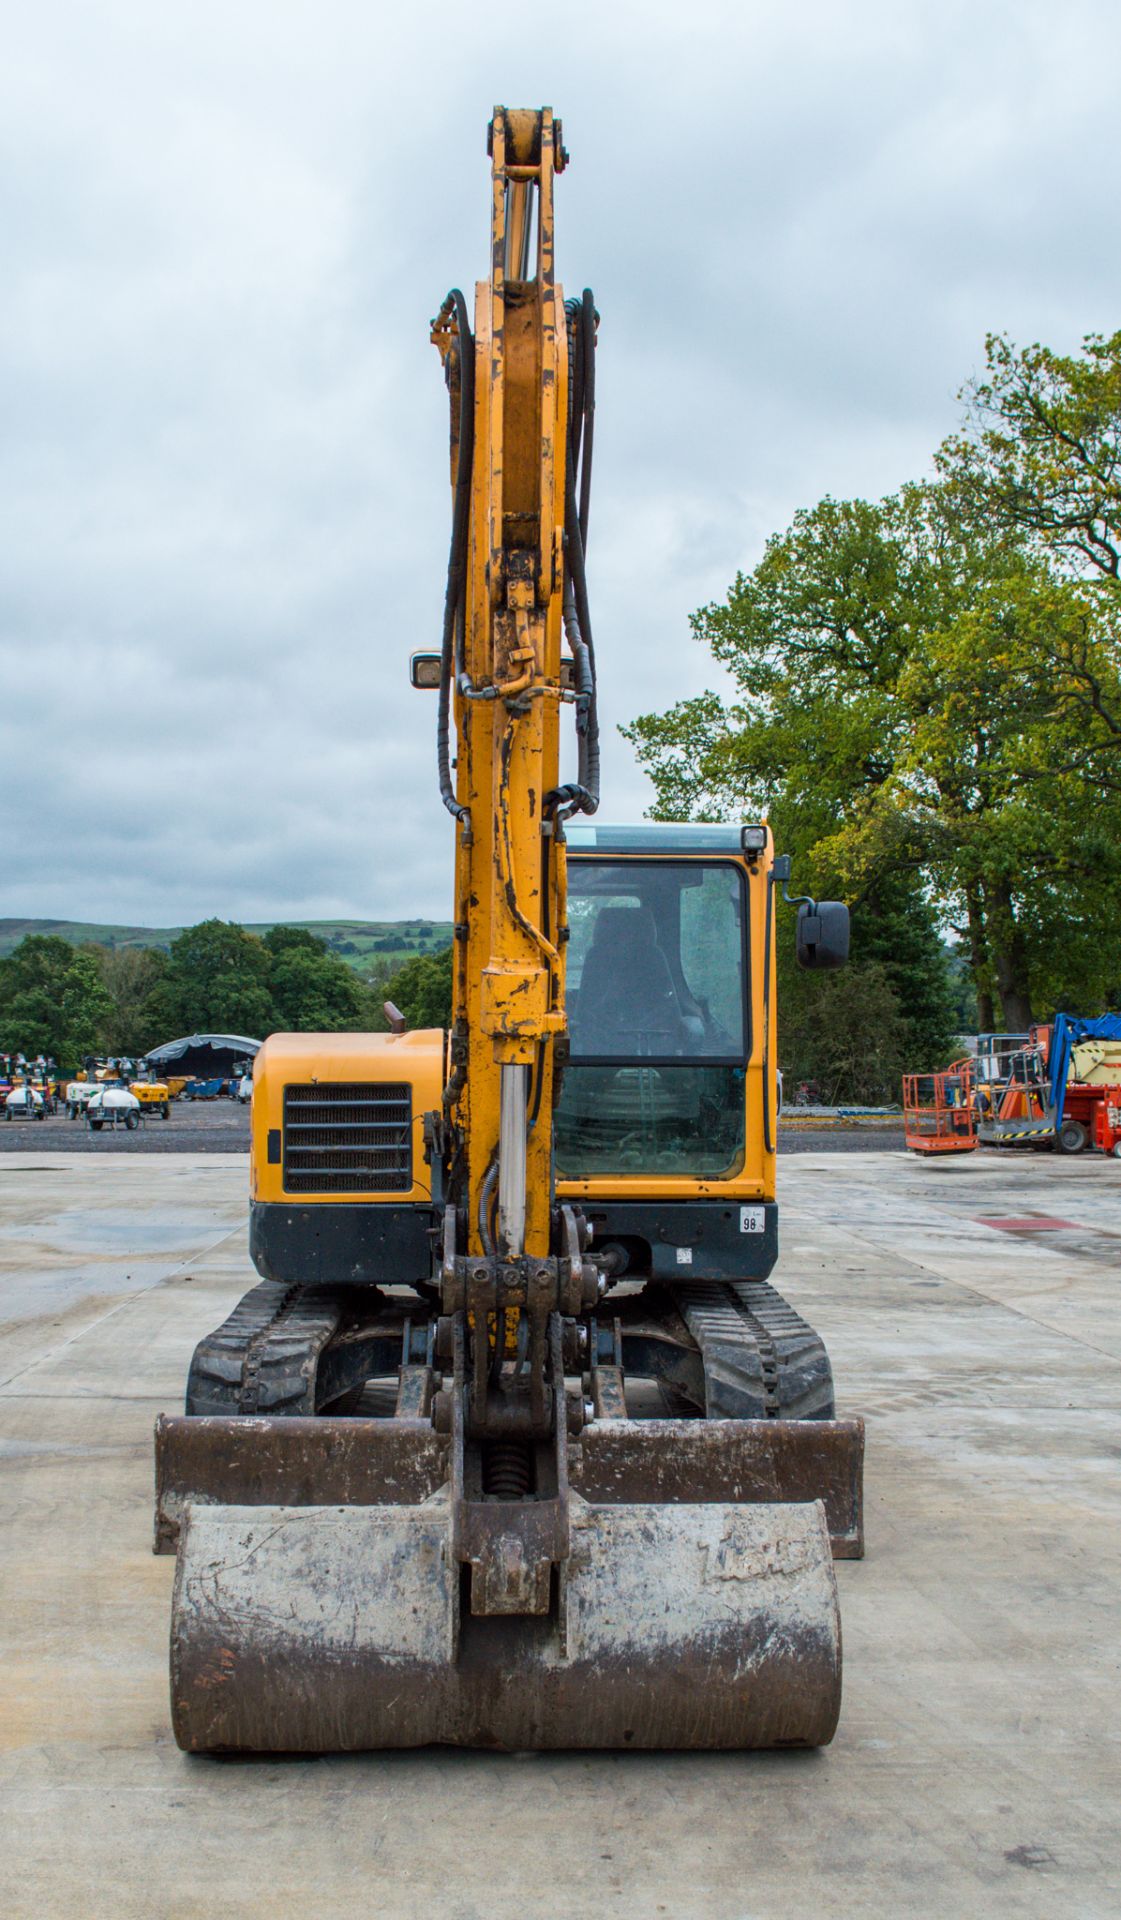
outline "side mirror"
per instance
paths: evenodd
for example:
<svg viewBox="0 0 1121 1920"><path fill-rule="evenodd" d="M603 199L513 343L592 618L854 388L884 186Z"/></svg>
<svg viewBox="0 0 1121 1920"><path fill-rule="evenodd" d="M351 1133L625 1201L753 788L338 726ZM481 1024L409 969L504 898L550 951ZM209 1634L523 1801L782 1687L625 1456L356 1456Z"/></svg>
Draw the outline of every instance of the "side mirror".
<svg viewBox="0 0 1121 1920"><path fill-rule="evenodd" d="M849 909L843 902L821 901L814 903L804 902L799 908L796 931L798 964L807 969L828 970L839 968L847 962L849 951L850 927Z"/></svg>

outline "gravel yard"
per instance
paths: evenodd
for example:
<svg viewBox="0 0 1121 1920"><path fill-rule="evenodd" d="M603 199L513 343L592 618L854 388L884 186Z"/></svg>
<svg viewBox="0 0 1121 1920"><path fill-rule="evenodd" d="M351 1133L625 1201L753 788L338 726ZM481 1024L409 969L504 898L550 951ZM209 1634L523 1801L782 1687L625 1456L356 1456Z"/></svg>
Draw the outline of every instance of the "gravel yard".
<svg viewBox="0 0 1121 1920"><path fill-rule="evenodd" d="M0 1125L0 1152L123 1153L248 1152L250 1108L226 1097L210 1101L173 1101L167 1121L157 1114L142 1117L140 1126L132 1132L118 1127L94 1133L83 1118L69 1119L64 1109L39 1121L19 1119Z"/></svg>
<svg viewBox="0 0 1121 1920"><path fill-rule="evenodd" d="M249 1107L225 1098L207 1102L173 1101L169 1119L143 1118L139 1129L92 1132L84 1120L69 1120L64 1111L40 1122L19 1120L0 1125L0 1151L130 1154L181 1152L234 1153L249 1151ZM901 1120L883 1127L794 1128L780 1126L778 1144L780 1153L902 1151L904 1146Z"/></svg>

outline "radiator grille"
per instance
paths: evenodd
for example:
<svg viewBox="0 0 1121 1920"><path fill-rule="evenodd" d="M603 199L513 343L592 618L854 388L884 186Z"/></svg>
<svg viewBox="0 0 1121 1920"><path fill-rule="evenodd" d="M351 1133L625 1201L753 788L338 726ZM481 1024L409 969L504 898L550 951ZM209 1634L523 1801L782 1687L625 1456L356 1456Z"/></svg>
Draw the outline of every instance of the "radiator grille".
<svg viewBox="0 0 1121 1920"><path fill-rule="evenodd" d="M413 1184L411 1150L412 1089L408 1083L346 1084L324 1083L287 1085L284 1096L283 1183L287 1192L323 1194L409 1192Z"/></svg>

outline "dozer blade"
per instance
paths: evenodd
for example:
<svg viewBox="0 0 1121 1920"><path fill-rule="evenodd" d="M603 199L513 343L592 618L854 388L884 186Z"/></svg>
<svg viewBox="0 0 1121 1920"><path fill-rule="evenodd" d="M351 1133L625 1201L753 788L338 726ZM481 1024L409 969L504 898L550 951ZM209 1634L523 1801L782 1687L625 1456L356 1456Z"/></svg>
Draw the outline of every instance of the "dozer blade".
<svg viewBox="0 0 1121 1920"><path fill-rule="evenodd" d="M406 1419L159 1416L155 1428L155 1551L175 1552L184 1509L192 1504L256 1507L419 1505L450 1479L449 1443L425 1421ZM860 1558L863 1552L862 1485L864 1430L860 1419L796 1421L647 1420L605 1419L586 1426L568 1464L571 1486L593 1505L746 1504L784 1505L823 1500L834 1558Z"/></svg>
<svg viewBox="0 0 1121 1920"><path fill-rule="evenodd" d="M463 1570L454 1556L450 1504L442 1493L417 1506L185 1506L181 1519L172 1625L172 1702L176 1739L186 1750L331 1751L437 1743L494 1748L738 1748L824 1745L834 1733L840 1705L840 1626L829 1536L822 1503L592 1505L572 1496L570 1553L557 1573L554 1605L549 1616L474 1618L461 1601Z"/></svg>

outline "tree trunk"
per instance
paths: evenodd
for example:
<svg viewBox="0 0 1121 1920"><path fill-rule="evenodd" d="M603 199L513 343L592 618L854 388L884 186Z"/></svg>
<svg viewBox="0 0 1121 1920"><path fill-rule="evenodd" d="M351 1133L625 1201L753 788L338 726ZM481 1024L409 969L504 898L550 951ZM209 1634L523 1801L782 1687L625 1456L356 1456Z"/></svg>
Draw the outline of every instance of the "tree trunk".
<svg viewBox="0 0 1121 1920"><path fill-rule="evenodd" d="M1007 976L1011 984L1005 985L1005 966L998 955L997 965L998 983L1005 1031L1011 1033L1026 1033L1034 1022L1028 993L1015 984L1010 965Z"/></svg>
<svg viewBox="0 0 1121 1920"><path fill-rule="evenodd" d="M986 889L987 907L986 920L993 948L993 970L1006 1032L1026 1032L1032 1023L1030 984L1022 934L1017 924L1009 884L1003 879L993 883Z"/></svg>
<svg viewBox="0 0 1121 1920"><path fill-rule="evenodd" d="M995 1012L990 980L987 943L980 889L975 885L967 885L965 892L967 909L970 959L970 969L977 1000L977 1013L979 1032L993 1031L995 1024Z"/></svg>

